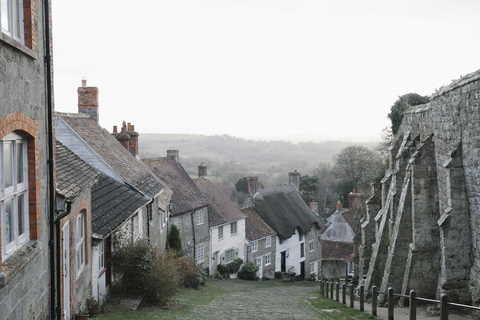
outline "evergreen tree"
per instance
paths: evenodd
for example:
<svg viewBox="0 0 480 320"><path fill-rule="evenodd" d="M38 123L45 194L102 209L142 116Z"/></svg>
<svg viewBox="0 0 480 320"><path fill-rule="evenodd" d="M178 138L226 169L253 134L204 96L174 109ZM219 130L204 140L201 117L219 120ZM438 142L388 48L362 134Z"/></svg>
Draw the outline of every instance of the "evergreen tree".
<svg viewBox="0 0 480 320"><path fill-rule="evenodd" d="M178 254L181 254L182 250L182 243L180 235L180 232L178 228L175 224L172 224L169 232L167 244L170 249L176 250Z"/></svg>

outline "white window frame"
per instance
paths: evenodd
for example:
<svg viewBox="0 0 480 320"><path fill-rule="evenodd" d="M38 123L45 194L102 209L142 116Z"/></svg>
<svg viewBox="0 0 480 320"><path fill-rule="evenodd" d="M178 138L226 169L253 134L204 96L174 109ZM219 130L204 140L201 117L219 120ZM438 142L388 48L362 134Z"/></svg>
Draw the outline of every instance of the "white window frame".
<svg viewBox="0 0 480 320"><path fill-rule="evenodd" d="M270 247L271 245L271 237L267 237L266 240L266 248Z"/></svg>
<svg viewBox="0 0 480 320"><path fill-rule="evenodd" d="M315 270L315 262L311 262L310 265L310 274L315 273L316 273Z"/></svg>
<svg viewBox="0 0 480 320"><path fill-rule="evenodd" d="M1 255L2 259L6 259L22 245L30 240L29 222L28 183L27 139L13 132L4 137L0 142L0 214L1 225L0 223L2 250ZM5 147L7 144L11 150L10 155L11 186L5 187L6 174ZM12 222L7 227L7 204L10 208L8 215L8 220ZM20 174L23 180L18 182ZM9 236L7 240L7 229ZM20 225L23 225L20 231ZM20 145L22 146L20 151Z"/></svg>
<svg viewBox="0 0 480 320"><path fill-rule="evenodd" d="M311 240L309 243L309 252L313 252L314 250L314 240Z"/></svg>
<svg viewBox="0 0 480 320"><path fill-rule="evenodd" d="M223 228L223 226L220 226L218 229L218 239L223 239L224 235Z"/></svg>
<svg viewBox="0 0 480 320"><path fill-rule="evenodd" d="M0 24L1 32L7 35L15 40L20 42L24 45L24 22L23 18L24 14L23 5L23 0L0 0ZM15 20L18 24L18 35L15 34L14 29L15 28L14 24ZM15 8L14 4L18 5L16 15L15 12Z"/></svg>
<svg viewBox="0 0 480 320"><path fill-rule="evenodd" d="M235 221L230 224L230 231L231 235L235 235L239 232L238 231L237 221Z"/></svg>
<svg viewBox="0 0 480 320"><path fill-rule="evenodd" d="M251 248L251 252L254 253L252 252L257 252L258 250L258 242L253 242Z"/></svg>
<svg viewBox="0 0 480 320"><path fill-rule="evenodd" d="M266 256L265 254L265 266L272 264L271 263L271 254L267 254Z"/></svg>
<svg viewBox="0 0 480 320"><path fill-rule="evenodd" d="M234 259L234 249L229 249L231 250L226 250L225 253L225 263L228 263L233 261ZM231 258L230 260L228 259L230 254L231 252Z"/></svg>
<svg viewBox="0 0 480 320"><path fill-rule="evenodd" d="M203 215L202 211L197 211L196 214L196 224L199 225L203 225L204 223L203 219Z"/></svg>
<svg viewBox="0 0 480 320"><path fill-rule="evenodd" d="M99 267L99 271L102 271L105 267L105 256L104 245L104 241L99 241L98 243L99 261L98 259Z"/></svg>
<svg viewBox="0 0 480 320"><path fill-rule="evenodd" d="M76 238L76 272L77 278L83 270L85 266L85 219L85 214L81 214L77 219L75 228Z"/></svg>
<svg viewBox="0 0 480 320"><path fill-rule="evenodd" d="M204 262L205 258L204 244L202 243L195 247L195 259L197 264L200 263Z"/></svg>
<svg viewBox="0 0 480 320"><path fill-rule="evenodd" d="M300 245L300 258L306 257L305 256L305 245L306 244L302 243Z"/></svg>

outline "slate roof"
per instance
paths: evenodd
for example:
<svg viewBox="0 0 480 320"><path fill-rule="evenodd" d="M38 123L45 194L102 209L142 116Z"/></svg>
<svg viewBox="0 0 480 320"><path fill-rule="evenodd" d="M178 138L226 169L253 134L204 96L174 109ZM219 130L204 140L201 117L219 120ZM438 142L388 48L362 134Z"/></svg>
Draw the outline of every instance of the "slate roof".
<svg viewBox="0 0 480 320"><path fill-rule="evenodd" d="M120 182L104 174L102 174L96 183L92 186L92 229L94 233L105 237L116 229L139 209L150 201L148 197Z"/></svg>
<svg viewBox="0 0 480 320"><path fill-rule="evenodd" d="M321 221L305 203L299 194L295 186L291 185L283 186L259 190L254 196L253 202L258 213L262 218L278 235L284 239L290 238L295 232L295 228L300 228L304 234L308 233L314 224L317 229L321 227Z"/></svg>
<svg viewBox="0 0 480 320"><path fill-rule="evenodd" d="M56 139L56 191L67 199L72 200L85 190L95 183L100 174L94 169L69 149Z"/></svg>
<svg viewBox="0 0 480 320"><path fill-rule="evenodd" d="M209 226L213 227L228 223L240 219L245 218L245 215L224 195L215 186L208 178L200 177L193 179L194 182L205 197L209 204Z"/></svg>
<svg viewBox="0 0 480 320"><path fill-rule="evenodd" d="M342 214L345 219L354 231L355 229L355 210L351 209L349 210L342 213Z"/></svg>
<svg viewBox="0 0 480 320"><path fill-rule="evenodd" d="M58 139L99 171L117 180L118 176L125 182L134 186L146 195L151 198L155 197L164 189L164 185L160 181L146 165L122 146L108 131L100 127L96 121L92 119L89 115L83 114L57 113L58 118L62 121L58 121L61 130L57 131L56 135ZM78 152L84 152L90 157L85 157ZM73 136L75 134L81 138L81 142ZM97 158L88 149L90 148L96 154ZM67 127L66 129L61 126L65 124Z"/></svg>
<svg viewBox="0 0 480 320"><path fill-rule="evenodd" d="M350 225L345 218L342 213L334 218L332 223L330 225L322 235L322 240L339 242L348 243L353 243L353 239L355 235L353 228Z"/></svg>
<svg viewBox="0 0 480 320"><path fill-rule="evenodd" d="M246 238L250 241L256 240L264 238L268 236L275 235L275 231L259 216L254 207L250 207L252 206L240 209L246 216L245 222L246 232Z"/></svg>
<svg viewBox="0 0 480 320"><path fill-rule="evenodd" d="M170 212L172 216L178 215L195 210L208 205L207 200L180 163L171 158L157 158L155 159L143 159L143 162L155 173L157 177L173 191L171 202L173 203L173 207Z"/></svg>

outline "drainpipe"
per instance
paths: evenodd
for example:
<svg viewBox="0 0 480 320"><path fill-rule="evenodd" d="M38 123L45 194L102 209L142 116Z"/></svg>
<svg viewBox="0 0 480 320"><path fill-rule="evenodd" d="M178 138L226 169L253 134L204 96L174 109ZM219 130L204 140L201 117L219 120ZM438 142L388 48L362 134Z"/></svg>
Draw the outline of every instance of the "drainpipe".
<svg viewBox="0 0 480 320"><path fill-rule="evenodd" d="M56 277L57 283L56 282L57 295L56 304L57 302L56 312L56 316L57 320L61 320L61 277L61 266L60 259L61 255L60 248L60 220L69 215L71 211L72 200L67 200L67 209L64 213L57 217L55 221L56 234L56 238L58 241L56 248L56 269L57 273Z"/></svg>
<svg viewBox="0 0 480 320"><path fill-rule="evenodd" d="M150 221L152 218L152 204L154 201L153 197L150 202L147 205L147 239L149 245L150 243Z"/></svg>
<svg viewBox="0 0 480 320"><path fill-rule="evenodd" d="M54 183L54 161L53 150L54 146L53 135L52 97L51 59L50 44L51 39L50 34L50 11L49 0L44 0L44 7L45 36L45 55L44 60L46 68L46 84L47 106L48 146L48 168L49 176L48 180L49 184L48 188L49 192L49 222L50 226L49 235L50 271L50 278L51 282L50 287L50 307L51 319L55 320L55 271L54 267L55 263L55 255L54 248L55 244L54 233L54 198L55 194Z"/></svg>

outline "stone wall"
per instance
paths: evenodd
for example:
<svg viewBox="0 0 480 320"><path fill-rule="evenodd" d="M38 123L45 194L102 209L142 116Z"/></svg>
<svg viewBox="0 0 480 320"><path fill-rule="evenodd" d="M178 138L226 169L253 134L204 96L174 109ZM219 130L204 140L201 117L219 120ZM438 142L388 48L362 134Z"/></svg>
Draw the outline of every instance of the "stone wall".
<svg viewBox="0 0 480 320"><path fill-rule="evenodd" d="M383 179L373 184L373 197L367 201L367 214L362 219L358 272L362 283L369 287L376 284L384 292L389 286L406 295L412 289L417 290L417 295L428 298L438 298L444 293L448 295L450 300L464 303L480 301L480 185L480 70L455 81L433 94L429 103L412 108L405 113L402 124L390 149L390 165Z"/></svg>

